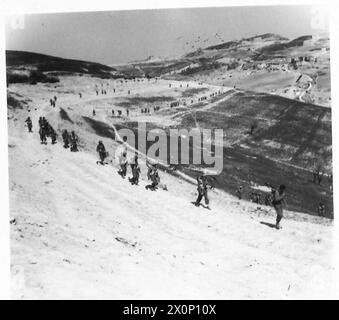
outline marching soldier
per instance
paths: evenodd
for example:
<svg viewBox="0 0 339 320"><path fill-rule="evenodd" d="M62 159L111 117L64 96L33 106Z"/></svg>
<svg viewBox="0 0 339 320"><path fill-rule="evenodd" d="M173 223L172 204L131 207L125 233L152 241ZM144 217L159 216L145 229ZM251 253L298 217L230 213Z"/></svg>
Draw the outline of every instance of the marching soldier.
<svg viewBox="0 0 339 320"><path fill-rule="evenodd" d="M30 117L29 117L25 120L26 124L27 122L28 132L32 132L32 121Z"/></svg>
<svg viewBox="0 0 339 320"><path fill-rule="evenodd" d="M99 141L97 146L96 151L97 151L99 155L101 165L102 164L104 164L104 161L106 157L106 150L104 146L102 141Z"/></svg>
<svg viewBox="0 0 339 320"><path fill-rule="evenodd" d="M199 206L202 199L203 197L206 205L208 209L210 209L209 204L209 200L207 191L208 187L207 177L205 175L201 175L197 177L198 189L197 187L198 192L198 196L195 202L195 206Z"/></svg>
<svg viewBox="0 0 339 320"><path fill-rule="evenodd" d="M69 146L70 138L68 133L66 129L65 129L62 134L62 136L64 144L64 148L68 148Z"/></svg>

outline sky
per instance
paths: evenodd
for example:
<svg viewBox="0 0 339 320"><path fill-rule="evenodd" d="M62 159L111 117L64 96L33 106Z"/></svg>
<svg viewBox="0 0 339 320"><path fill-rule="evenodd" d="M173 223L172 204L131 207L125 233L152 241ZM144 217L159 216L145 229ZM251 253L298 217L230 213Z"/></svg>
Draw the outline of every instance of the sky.
<svg viewBox="0 0 339 320"><path fill-rule="evenodd" d="M111 65L144 59L150 56L161 57L168 57L177 56L210 45L263 33L274 33L291 38L309 34L316 34L329 27L326 18L324 24L319 22L318 14L309 6L255 6L251 7L230 7L144 10L87 12L75 13L32 14L19 17L8 17L6 21L6 50L21 50L42 53L65 58L85 60Z"/></svg>

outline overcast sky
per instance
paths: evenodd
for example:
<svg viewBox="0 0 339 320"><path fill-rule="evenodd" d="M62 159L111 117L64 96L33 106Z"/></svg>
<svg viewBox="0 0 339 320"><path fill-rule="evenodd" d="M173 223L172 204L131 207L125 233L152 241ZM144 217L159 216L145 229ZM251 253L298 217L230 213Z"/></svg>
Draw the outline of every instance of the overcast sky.
<svg viewBox="0 0 339 320"><path fill-rule="evenodd" d="M291 38L307 34L313 34L324 31L313 27L318 25L311 22L317 21L311 7L305 6L290 6L260 7L238 7L183 9L148 10L72 13L44 14L25 15L22 23L16 24L11 17L6 20L6 48L13 50L22 50L42 53L67 58L79 59L109 64L120 63L147 58L150 55L163 57L177 55L195 50L199 47L205 47L209 45L264 33L276 33Z"/></svg>

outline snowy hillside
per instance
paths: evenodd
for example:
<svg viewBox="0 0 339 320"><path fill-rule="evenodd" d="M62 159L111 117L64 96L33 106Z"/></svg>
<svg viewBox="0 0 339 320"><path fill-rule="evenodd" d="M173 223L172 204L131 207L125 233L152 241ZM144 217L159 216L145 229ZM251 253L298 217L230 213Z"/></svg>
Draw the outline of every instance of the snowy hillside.
<svg viewBox="0 0 339 320"><path fill-rule="evenodd" d="M40 85L14 85L9 89L20 101L19 92L26 98L28 107L8 108L11 238L12 293L14 298L66 298L165 299L292 298L318 298L331 297L335 292L333 277L332 240L333 227L331 220L290 212L283 221L283 229L278 231L270 225L275 221L274 209L239 200L219 190L210 191L212 211L192 206L197 194L195 185L165 173L160 173L162 182L167 185L168 190L147 191L144 187L147 182L145 164L141 158L142 179L139 186L133 186L117 174L117 165L115 161L104 166L96 164L95 144L102 139L111 156L118 144L109 138L100 137L80 121L82 115L89 115L93 106L99 108L98 119L106 119L107 96L97 97L88 89L81 101L78 96L78 83L71 78L65 78L62 88ZM74 128L81 139L80 152L73 153L63 148L60 136L56 145L40 145L38 131L38 117L44 114L59 134L63 128ZM60 105L67 110L74 124L60 118ZM33 121L33 133L29 133L23 123L29 114ZM57 107L53 110L47 100L57 91L58 97ZM62 94L66 87L74 91ZM87 88L93 88L94 82L89 82ZM163 88L168 87L168 82L163 82Z"/></svg>

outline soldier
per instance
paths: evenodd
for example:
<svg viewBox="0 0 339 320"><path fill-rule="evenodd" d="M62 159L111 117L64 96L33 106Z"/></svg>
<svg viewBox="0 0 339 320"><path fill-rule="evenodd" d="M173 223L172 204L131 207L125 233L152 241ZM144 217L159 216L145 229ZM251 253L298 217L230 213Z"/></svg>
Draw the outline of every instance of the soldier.
<svg viewBox="0 0 339 320"><path fill-rule="evenodd" d="M266 206L269 206L270 205L272 200L271 199L270 193L269 195L268 192L265 196L264 202Z"/></svg>
<svg viewBox="0 0 339 320"><path fill-rule="evenodd" d="M45 117L40 117L39 120L39 124L40 128L39 131L40 139L42 144L47 144L47 139L46 139L48 124L47 119L46 121Z"/></svg>
<svg viewBox="0 0 339 320"><path fill-rule="evenodd" d="M39 117L38 124L39 122L39 128L41 128L42 124L42 117Z"/></svg>
<svg viewBox="0 0 339 320"><path fill-rule="evenodd" d="M56 143L56 139L57 135L53 127L50 126L50 134L49 132L51 139L51 143L54 144Z"/></svg>
<svg viewBox="0 0 339 320"><path fill-rule="evenodd" d="M112 115L114 118L115 113L113 109L112 110Z"/></svg>
<svg viewBox="0 0 339 320"><path fill-rule="evenodd" d="M250 131L250 135L253 135L253 133L255 129L255 124L251 124Z"/></svg>
<svg viewBox="0 0 339 320"><path fill-rule="evenodd" d="M250 201L253 202L254 202L254 192L251 191L249 194Z"/></svg>
<svg viewBox="0 0 339 320"><path fill-rule="evenodd" d="M204 174L197 177L198 188L197 186L198 193L198 196L194 204L196 205L194 206L199 206L202 199L203 197L206 205L208 209L210 209L209 204L209 200L207 192L208 185L207 181L207 177Z"/></svg>
<svg viewBox="0 0 339 320"><path fill-rule="evenodd" d="M155 164L153 164L149 162L148 161L146 158L146 165L148 169L147 173L147 177L149 181L151 178L151 173L154 168Z"/></svg>
<svg viewBox="0 0 339 320"><path fill-rule="evenodd" d="M73 152L77 152L78 150L77 146L78 138L75 134L74 130L73 132L72 130L70 139L71 145L70 151Z"/></svg>
<svg viewBox="0 0 339 320"><path fill-rule="evenodd" d="M318 215L322 217L325 217L325 204L321 201L320 203L319 201L318 210Z"/></svg>
<svg viewBox="0 0 339 320"><path fill-rule="evenodd" d="M243 199L242 198L243 187L241 186L237 189L236 194L237 195L239 200Z"/></svg>
<svg viewBox="0 0 339 320"><path fill-rule="evenodd" d="M70 138L68 133L66 129L65 129L62 134L62 136L64 144L64 148L68 148L69 146L69 138Z"/></svg>
<svg viewBox="0 0 339 320"><path fill-rule="evenodd" d="M27 123L28 131L28 132L32 132L32 121L29 116L25 121Z"/></svg>
<svg viewBox="0 0 339 320"><path fill-rule="evenodd" d="M134 157L131 158L130 163L131 169L132 169L134 165L138 165L138 157L137 152L134 156Z"/></svg>
<svg viewBox="0 0 339 320"><path fill-rule="evenodd" d="M256 204L260 204L261 202L260 198L261 200L261 194L258 192L256 192L255 195L255 202Z"/></svg>
<svg viewBox="0 0 339 320"><path fill-rule="evenodd" d="M95 109L93 109L92 114L94 117L96 114Z"/></svg>
<svg viewBox="0 0 339 320"><path fill-rule="evenodd" d="M272 203L274 207L277 214L276 221L276 227L277 229L281 229L280 222L282 220L283 216L283 203L286 208L287 208L287 203L285 197L285 191L286 187L284 185L280 185L278 189L279 190L272 188L272 195L273 199Z"/></svg>
<svg viewBox="0 0 339 320"><path fill-rule="evenodd" d="M54 129L52 127L52 135L51 133L52 144L55 144L56 143L56 139L57 135Z"/></svg>
<svg viewBox="0 0 339 320"><path fill-rule="evenodd" d="M97 146L96 151L97 151L99 155L101 165L102 164L104 164L104 161L106 157L106 150L104 146L102 141L99 141Z"/></svg>
<svg viewBox="0 0 339 320"><path fill-rule="evenodd" d="M125 148L120 155L119 158L120 171L119 169L118 173L124 178L126 177L127 169L127 163L128 165L127 158L127 151Z"/></svg>
<svg viewBox="0 0 339 320"><path fill-rule="evenodd" d="M149 180L151 180L151 184L150 185L146 185L145 188L154 191L157 189L158 185L160 182L160 178L158 173L157 166L156 164L152 165L153 164L149 164L145 163L148 167L148 171L147 175Z"/></svg>
<svg viewBox="0 0 339 320"><path fill-rule="evenodd" d="M141 172L138 162L138 157L139 156L135 155L130 164L132 173L132 178L129 178L129 182L130 181L132 185L138 185L139 181L140 172Z"/></svg>
<svg viewBox="0 0 339 320"><path fill-rule="evenodd" d="M333 174L331 173L329 174L327 175L329 176L327 176L329 184L330 192L332 192L333 188Z"/></svg>
<svg viewBox="0 0 339 320"><path fill-rule="evenodd" d="M46 131L48 127L49 125L49 124L46 118L44 117L42 117L42 123L44 127L45 125Z"/></svg>

